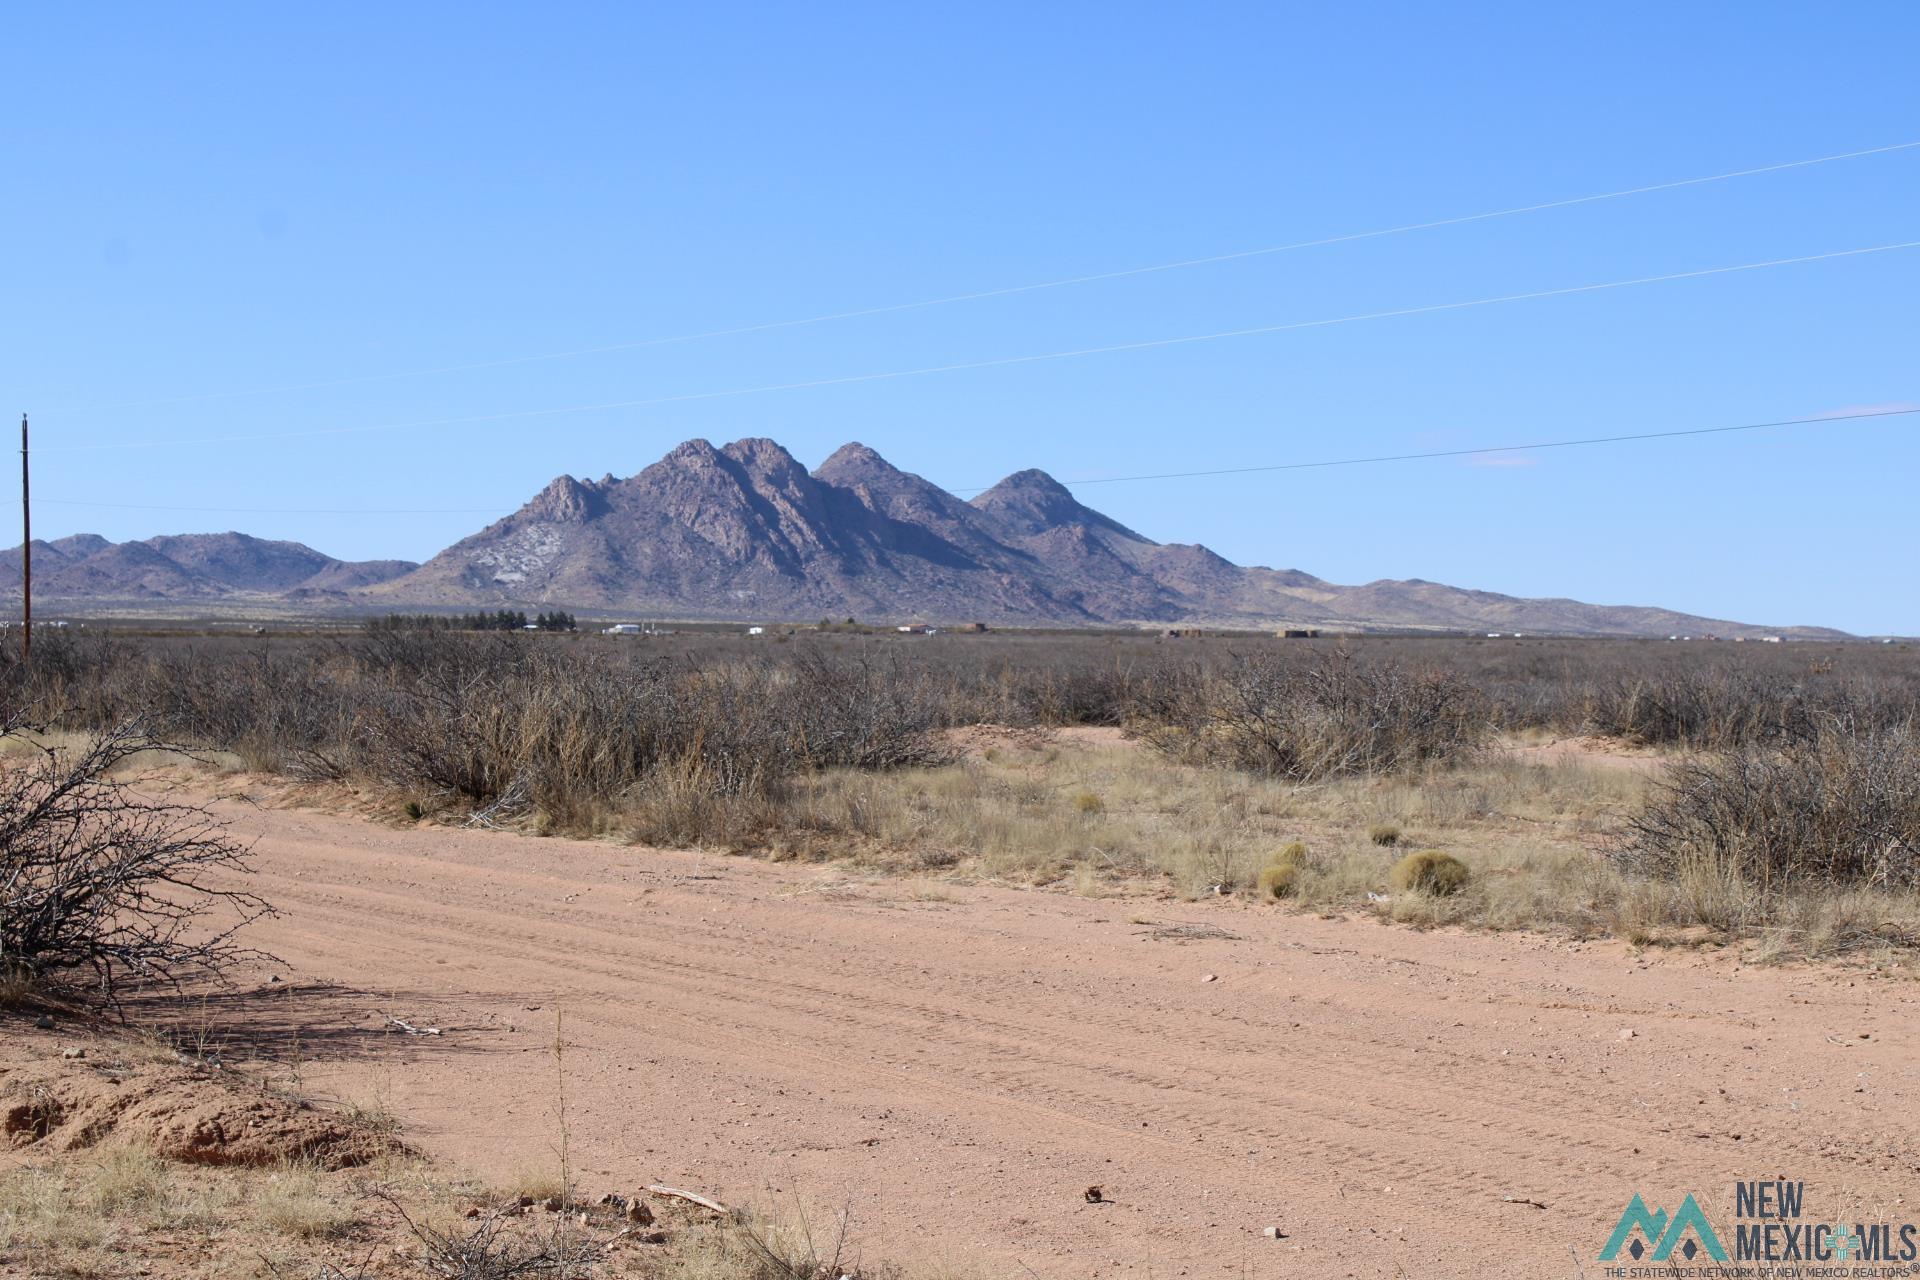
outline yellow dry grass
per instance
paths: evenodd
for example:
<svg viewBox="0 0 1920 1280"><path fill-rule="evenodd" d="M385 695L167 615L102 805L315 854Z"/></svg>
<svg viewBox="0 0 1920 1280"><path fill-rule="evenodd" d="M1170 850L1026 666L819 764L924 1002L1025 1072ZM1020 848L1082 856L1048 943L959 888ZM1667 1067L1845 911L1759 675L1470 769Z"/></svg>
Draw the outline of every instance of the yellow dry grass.
<svg viewBox="0 0 1920 1280"><path fill-rule="evenodd" d="M1497 749L1473 764L1388 777L1360 777L1307 785L1176 763L1135 744L1091 745L1068 741L1031 745L1010 741L951 765L883 773L834 771L798 780L784 801L774 854L842 857L890 870L1062 888L1086 895L1166 891L1187 897L1252 892L1275 850L1297 839L1311 851L1287 886L1286 903L1324 913L1369 912L1412 925L1552 930L1646 942L1697 940L1701 924L1714 923L1713 936L1750 938L1762 955L1810 955L1920 941L1920 900L1907 893L1808 890L1764 903L1740 886L1653 883L1622 872L1601 850L1658 779L1654 772L1572 755L1541 757ZM1468 864L1472 879L1461 892L1446 896L1393 890L1389 871L1408 849L1438 849Z"/></svg>

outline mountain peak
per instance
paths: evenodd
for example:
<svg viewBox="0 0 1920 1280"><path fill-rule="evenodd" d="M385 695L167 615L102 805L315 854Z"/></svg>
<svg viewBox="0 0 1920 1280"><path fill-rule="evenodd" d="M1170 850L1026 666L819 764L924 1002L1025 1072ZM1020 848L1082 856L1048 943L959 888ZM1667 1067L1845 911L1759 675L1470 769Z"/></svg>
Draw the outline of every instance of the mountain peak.
<svg viewBox="0 0 1920 1280"><path fill-rule="evenodd" d="M659 462L663 464L711 464L717 462L720 453L711 442L703 438L693 438L683 442L671 450Z"/></svg>
<svg viewBox="0 0 1920 1280"><path fill-rule="evenodd" d="M814 473L818 477L836 483L842 482L833 477L871 473L888 474L898 472L897 468L871 447L859 442L847 442L816 467Z"/></svg>
<svg viewBox="0 0 1920 1280"><path fill-rule="evenodd" d="M734 441L725 446L720 453L744 465L771 468L798 467L798 462L784 447L772 439L763 437L750 437Z"/></svg>
<svg viewBox="0 0 1920 1280"><path fill-rule="evenodd" d="M597 515L604 505L599 486L590 482L582 482L569 475L558 476L527 505L527 514L536 519L554 522L580 522Z"/></svg>
<svg viewBox="0 0 1920 1280"><path fill-rule="evenodd" d="M1064 485L1042 470L1028 469L1014 473L971 500L973 506L994 516L1023 534L1035 535L1062 528L1081 527L1100 530L1143 544L1151 541L1108 517L1081 504Z"/></svg>

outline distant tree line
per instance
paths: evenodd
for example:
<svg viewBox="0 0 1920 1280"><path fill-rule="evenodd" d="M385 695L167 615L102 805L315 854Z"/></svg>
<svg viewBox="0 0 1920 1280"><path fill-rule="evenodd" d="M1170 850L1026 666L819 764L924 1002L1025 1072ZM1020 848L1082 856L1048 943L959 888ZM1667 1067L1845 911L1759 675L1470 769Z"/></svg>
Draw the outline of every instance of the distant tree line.
<svg viewBox="0 0 1920 1280"><path fill-rule="evenodd" d="M496 611L455 615L390 613L382 617L369 619L365 625L369 631L512 631L524 630L531 626L539 631L570 632L577 629L576 619L571 613L560 610L540 612L531 619L525 611L501 609Z"/></svg>

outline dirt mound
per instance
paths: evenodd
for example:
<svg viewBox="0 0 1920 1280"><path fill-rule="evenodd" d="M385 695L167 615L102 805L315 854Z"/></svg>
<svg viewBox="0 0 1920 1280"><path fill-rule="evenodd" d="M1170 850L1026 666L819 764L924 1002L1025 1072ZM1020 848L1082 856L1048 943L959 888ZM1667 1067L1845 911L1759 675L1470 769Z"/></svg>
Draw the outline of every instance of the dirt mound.
<svg viewBox="0 0 1920 1280"><path fill-rule="evenodd" d="M1013 749L1029 751L1042 750L1054 741L1053 731L1037 727L1014 727L982 723L947 729L938 735L943 745L955 755L970 758L984 757L991 751Z"/></svg>
<svg viewBox="0 0 1920 1280"><path fill-rule="evenodd" d="M161 1067L97 1068L82 1060L67 1060L52 1066L0 1070L0 1134L14 1149L40 1145L67 1152L107 1145L143 1145L163 1157L193 1164L260 1167L291 1161L311 1162L329 1171L358 1166L401 1149L396 1140L345 1118L278 1095L237 1087L186 1071Z"/></svg>

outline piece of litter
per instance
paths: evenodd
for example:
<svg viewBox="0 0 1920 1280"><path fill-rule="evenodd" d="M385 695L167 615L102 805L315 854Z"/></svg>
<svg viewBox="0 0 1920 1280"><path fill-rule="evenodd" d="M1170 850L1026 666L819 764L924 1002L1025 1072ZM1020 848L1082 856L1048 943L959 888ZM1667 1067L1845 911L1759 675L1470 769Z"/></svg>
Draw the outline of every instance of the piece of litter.
<svg viewBox="0 0 1920 1280"><path fill-rule="evenodd" d="M410 1035L440 1036L442 1032L441 1028L426 1026L416 1026L396 1017L388 1016L386 1021L404 1033Z"/></svg>

